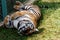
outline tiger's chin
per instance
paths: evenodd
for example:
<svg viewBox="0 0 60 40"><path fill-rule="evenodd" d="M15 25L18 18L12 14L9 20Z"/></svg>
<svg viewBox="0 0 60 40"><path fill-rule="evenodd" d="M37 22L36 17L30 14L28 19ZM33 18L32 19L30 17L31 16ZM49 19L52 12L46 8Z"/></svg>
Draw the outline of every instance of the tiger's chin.
<svg viewBox="0 0 60 40"><path fill-rule="evenodd" d="M16 19L14 22L15 29L16 27L18 31L18 34L23 35L28 35L33 33L34 32L38 31L38 30L35 26L33 22L29 20L20 20L19 23Z"/></svg>

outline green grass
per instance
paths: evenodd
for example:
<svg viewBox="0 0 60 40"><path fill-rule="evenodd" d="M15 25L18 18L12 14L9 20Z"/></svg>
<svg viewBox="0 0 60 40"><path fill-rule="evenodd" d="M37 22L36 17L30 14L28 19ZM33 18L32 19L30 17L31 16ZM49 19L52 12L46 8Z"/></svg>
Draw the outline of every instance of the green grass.
<svg viewBox="0 0 60 40"><path fill-rule="evenodd" d="M60 40L60 3L59 3L59 0L54 0L53 3L52 0L48 0L52 2L48 2L47 0L44 1L44 0L42 1L42 0L39 1L36 3L38 6L41 7L41 13L42 13L41 19L39 20L39 24L37 25L39 30L41 31L38 33L37 34L33 34L28 36L19 36L16 29L6 29L6 28L0 28L0 40ZM57 2L54 2L57 1ZM47 1L47 2L46 2Z"/></svg>

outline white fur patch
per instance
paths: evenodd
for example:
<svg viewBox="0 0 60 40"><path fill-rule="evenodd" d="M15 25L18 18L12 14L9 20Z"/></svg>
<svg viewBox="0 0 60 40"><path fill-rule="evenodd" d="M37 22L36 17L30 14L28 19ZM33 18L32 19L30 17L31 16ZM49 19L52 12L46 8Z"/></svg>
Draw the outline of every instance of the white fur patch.
<svg viewBox="0 0 60 40"><path fill-rule="evenodd" d="M19 21L18 20L14 20L13 23L15 28L17 28L17 25Z"/></svg>
<svg viewBox="0 0 60 40"><path fill-rule="evenodd" d="M39 31L37 28L34 30L38 32Z"/></svg>

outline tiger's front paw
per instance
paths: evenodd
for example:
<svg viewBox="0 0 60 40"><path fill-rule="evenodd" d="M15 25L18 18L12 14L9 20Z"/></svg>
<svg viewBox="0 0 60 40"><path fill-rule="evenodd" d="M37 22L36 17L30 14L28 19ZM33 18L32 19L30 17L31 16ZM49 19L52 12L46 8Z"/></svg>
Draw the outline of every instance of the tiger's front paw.
<svg viewBox="0 0 60 40"><path fill-rule="evenodd" d="M5 23L6 28L12 28L12 21L10 15L7 15L4 20L4 25Z"/></svg>

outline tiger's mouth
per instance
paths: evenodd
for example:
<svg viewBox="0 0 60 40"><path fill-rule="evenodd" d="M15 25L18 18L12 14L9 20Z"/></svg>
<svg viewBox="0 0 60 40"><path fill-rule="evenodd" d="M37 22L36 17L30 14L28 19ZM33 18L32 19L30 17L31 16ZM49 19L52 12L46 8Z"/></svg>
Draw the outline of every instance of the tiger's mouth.
<svg viewBox="0 0 60 40"><path fill-rule="evenodd" d="M34 25L28 20L23 20L19 22L18 25L18 33L24 35L28 35L28 33L32 31L34 29Z"/></svg>

